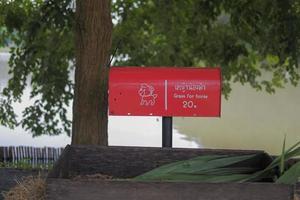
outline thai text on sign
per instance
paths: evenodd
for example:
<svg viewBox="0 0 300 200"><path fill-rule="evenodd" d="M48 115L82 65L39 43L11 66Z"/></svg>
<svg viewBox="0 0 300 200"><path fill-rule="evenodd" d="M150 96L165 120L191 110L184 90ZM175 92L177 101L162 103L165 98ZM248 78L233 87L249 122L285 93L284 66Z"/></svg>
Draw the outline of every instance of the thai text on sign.
<svg viewBox="0 0 300 200"><path fill-rule="evenodd" d="M110 69L109 84L109 111L110 115L157 116L170 116L219 117L221 108L221 73L220 68L196 68L162 67L113 67Z"/></svg>

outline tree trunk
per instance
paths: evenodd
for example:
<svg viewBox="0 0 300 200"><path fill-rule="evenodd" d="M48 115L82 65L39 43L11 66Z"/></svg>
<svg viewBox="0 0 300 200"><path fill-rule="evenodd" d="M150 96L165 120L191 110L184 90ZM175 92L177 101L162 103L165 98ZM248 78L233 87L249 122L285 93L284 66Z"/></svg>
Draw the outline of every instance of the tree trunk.
<svg viewBox="0 0 300 200"><path fill-rule="evenodd" d="M108 96L107 92L108 86L108 70L107 65L109 58L109 54L111 46L112 26L110 4L111 4L110 0L76 0L76 19L75 42L76 52L75 89L74 93L73 114L72 144L87 144L108 145L108 139L107 130L108 116L107 112L108 108Z"/></svg>

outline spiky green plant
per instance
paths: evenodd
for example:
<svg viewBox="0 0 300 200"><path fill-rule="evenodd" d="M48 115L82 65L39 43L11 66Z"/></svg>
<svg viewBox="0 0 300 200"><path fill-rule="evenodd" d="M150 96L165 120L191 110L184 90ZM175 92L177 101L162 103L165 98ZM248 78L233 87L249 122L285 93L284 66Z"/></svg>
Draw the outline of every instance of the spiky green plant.
<svg viewBox="0 0 300 200"><path fill-rule="evenodd" d="M298 162L288 169L285 168L287 160L295 157L300 156L300 141L285 151L285 140L284 138L282 154L274 159L268 166L261 170L250 167L237 167L239 163L251 160L260 154L255 154L239 156L213 155L201 156L191 159L172 163L159 167L134 178L137 181L182 181L205 182L248 182L261 181L266 178L270 178L277 183L289 184L293 184L297 182L300 176L300 161Z"/></svg>

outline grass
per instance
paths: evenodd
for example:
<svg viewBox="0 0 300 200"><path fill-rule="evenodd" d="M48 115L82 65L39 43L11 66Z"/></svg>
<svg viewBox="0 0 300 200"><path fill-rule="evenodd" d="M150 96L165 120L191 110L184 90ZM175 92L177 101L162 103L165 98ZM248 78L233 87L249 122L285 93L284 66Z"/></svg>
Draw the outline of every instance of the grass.
<svg viewBox="0 0 300 200"><path fill-rule="evenodd" d="M17 181L18 184L9 191L4 193L3 192L4 200L43 200L45 199L46 185L45 179L40 176L36 177L31 176L24 178L20 181Z"/></svg>
<svg viewBox="0 0 300 200"><path fill-rule="evenodd" d="M28 170L32 169L45 170L51 170L53 167L53 162L49 162L48 164L43 163L39 163L34 165L31 164L28 159L24 159L16 162L0 162L0 168L6 168L23 169Z"/></svg>

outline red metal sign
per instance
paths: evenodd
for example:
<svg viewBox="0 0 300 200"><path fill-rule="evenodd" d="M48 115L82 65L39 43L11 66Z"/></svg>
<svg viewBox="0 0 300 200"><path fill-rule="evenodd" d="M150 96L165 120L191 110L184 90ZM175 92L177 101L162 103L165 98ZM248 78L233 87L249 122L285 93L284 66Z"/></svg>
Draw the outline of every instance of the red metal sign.
<svg viewBox="0 0 300 200"><path fill-rule="evenodd" d="M188 68L166 67L113 67L110 69L109 86L109 111L110 115L156 116L191 116L216 117L220 117L221 99L221 75L220 68Z"/></svg>

